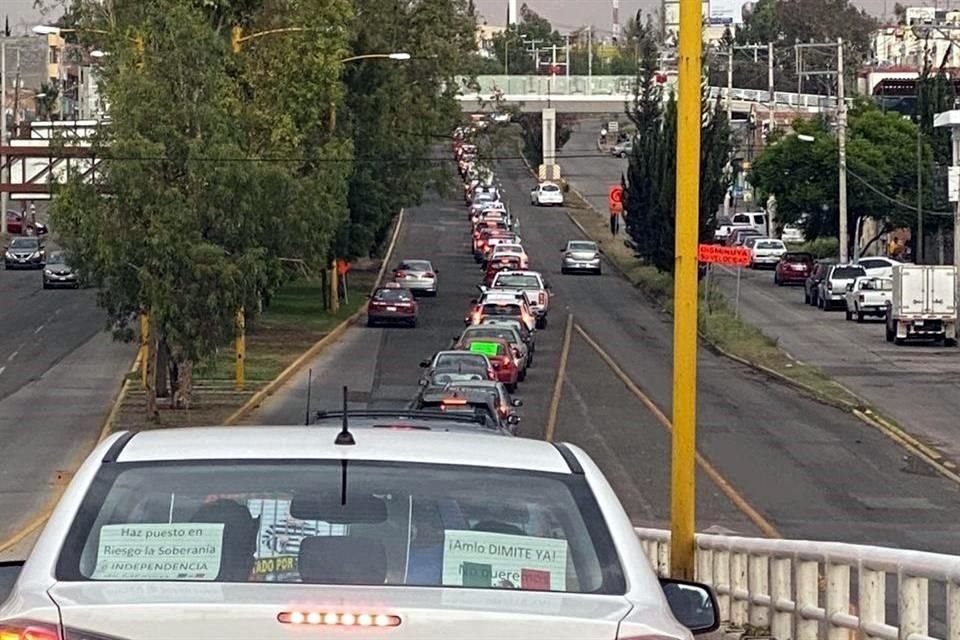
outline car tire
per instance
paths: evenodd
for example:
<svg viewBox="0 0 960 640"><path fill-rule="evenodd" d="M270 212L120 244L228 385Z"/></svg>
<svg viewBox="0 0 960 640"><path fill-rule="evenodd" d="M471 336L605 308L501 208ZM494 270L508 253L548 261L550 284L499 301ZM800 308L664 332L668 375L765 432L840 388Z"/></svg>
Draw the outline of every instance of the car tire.
<svg viewBox="0 0 960 640"><path fill-rule="evenodd" d="M547 326L547 318L544 316L537 317L535 325L537 329L545 329Z"/></svg>
<svg viewBox="0 0 960 640"><path fill-rule="evenodd" d="M809 305L811 304L811 297L809 293L806 288L805 286L804 288L804 304Z"/></svg>
<svg viewBox="0 0 960 640"><path fill-rule="evenodd" d="M858 310L856 313L856 322L859 323L863 323L865 318L865 314L861 311Z"/></svg>
<svg viewBox="0 0 960 640"><path fill-rule="evenodd" d="M594 271L594 275L599 276L603 275L602 274L602 268L599 268Z"/></svg>
<svg viewBox="0 0 960 640"><path fill-rule="evenodd" d="M505 385L507 390L511 393L515 392L517 388L517 384L515 383L510 383Z"/></svg>
<svg viewBox="0 0 960 640"><path fill-rule="evenodd" d="M775 274L774 277L774 284L777 286L782 286L783 283L782 282L779 278L777 274Z"/></svg>
<svg viewBox="0 0 960 640"><path fill-rule="evenodd" d="M524 381L526 378L527 371L525 367L520 373L518 377L519 382L520 381Z"/></svg>
<svg viewBox="0 0 960 640"><path fill-rule="evenodd" d="M943 342L944 346L947 347L956 347L957 345L957 339L955 338L945 338Z"/></svg>
<svg viewBox="0 0 960 640"><path fill-rule="evenodd" d="M853 314L849 309L845 309L845 320L848 321L852 321L853 319Z"/></svg>
<svg viewBox="0 0 960 640"><path fill-rule="evenodd" d="M568 269L564 268L566 267L561 267L561 274L565 275L569 273Z"/></svg>
<svg viewBox="0 0 960 640"><path fill-rule="evenodd" d="M368 317L367 322L367 327L374 327L376 324L375 320L371 318Z"/></svg>
<svg viewBox="0 0 960 640"><path fill-rule="evenodd" d="M48 282L44 281L42 287L44 289L50 289L50 286Z"/></svg>

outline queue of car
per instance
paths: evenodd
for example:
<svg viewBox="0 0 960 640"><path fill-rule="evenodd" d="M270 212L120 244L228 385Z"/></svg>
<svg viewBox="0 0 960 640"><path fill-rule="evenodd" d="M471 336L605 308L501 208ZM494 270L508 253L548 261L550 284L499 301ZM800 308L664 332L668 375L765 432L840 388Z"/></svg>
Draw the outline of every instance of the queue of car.
<svg viewBox="0 0 960 640"><path fill-rule="evenodd" d="M518 405L501 378L506 361L524 370L533 364L537 318L545 320L550 304L548 283L528 268L500 271L454 345L424 361L424 384L409 408L352 411L347 408L348 389L343 388L343 410L314 412L305 426L165 429L115 433L102 441L79 468L47 520L9 596L0 607L0 638L14 640L165 640L171 637L231 637L283 639L299 634L327 637L473 640L534 637L685 640L719 628L719 606L709 586L657 577L615 492L591 458L575 445L513 436ZM408 280L395 272L384 302L417 302Z"/></svg>

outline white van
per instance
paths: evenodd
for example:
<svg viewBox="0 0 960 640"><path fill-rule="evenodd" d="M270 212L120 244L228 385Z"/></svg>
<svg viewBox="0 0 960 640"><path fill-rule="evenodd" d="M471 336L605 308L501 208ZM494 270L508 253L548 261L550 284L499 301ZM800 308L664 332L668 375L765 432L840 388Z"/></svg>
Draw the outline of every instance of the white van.
<svg viewBox="0 0 960 640"><path fill-rule="evenodd" d="M737 213L732 216L731 220L734 225L744 225L748 224L753 227L764 236L769 236L767 217L765 212L759 211L757 212L749 212Z"/></svg>

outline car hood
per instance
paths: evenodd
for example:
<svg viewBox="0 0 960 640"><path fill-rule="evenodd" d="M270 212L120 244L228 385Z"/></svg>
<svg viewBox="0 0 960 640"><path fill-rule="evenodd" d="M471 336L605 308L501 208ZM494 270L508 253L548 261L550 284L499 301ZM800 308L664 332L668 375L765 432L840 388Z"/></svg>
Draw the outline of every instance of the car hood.
<svg viewBox="0 0 960 640"><path fill-rule="evenodd" d="M288 639L298 630L277 620L282 612L365 613L399 616L400 624L390 629L372 628L338 629L336 637L345 632L354 640L389 637L393 640L502 640L506 638L546 637L552 640L614 640L620 622L633 608L625 597L533 592L421 587L373 587L286 585L273 583L233 584L90 582L57 584L48 592L59 608L64 626L127 640L168 640L172 638L206 638L212 640L243 637L261 640ZM651 620L662 621L663 613L651 610ZM332 637L318 629L316 638Z"/></svg>

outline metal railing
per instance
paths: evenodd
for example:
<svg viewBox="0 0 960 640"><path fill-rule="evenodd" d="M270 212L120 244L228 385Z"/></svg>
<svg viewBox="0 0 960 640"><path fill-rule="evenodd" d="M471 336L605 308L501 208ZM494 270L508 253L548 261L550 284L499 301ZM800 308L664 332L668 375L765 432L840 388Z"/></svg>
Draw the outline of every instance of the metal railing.
<svg viewBox="0 0 960 640"><path fill-rule="evenodd" d="M696 540L697 579L712 586L717 592L721 618L734 627L770 628L770 635L778 640L850 640L854 632L860 639L899 640L960 640L960 557L916 551L841 543L767 539L698 534ZM665 530L638 528L637 533L656 572L664 576L669 570L669 532ZM943 632L934 636L930 630L933 621ZM931 603L931 583L938 597ZM851 598L851 586L856 586L856 597ZM891 589L888 616L888 585ZM936 619L933 611L943 614Z"/></svg>
<svg viewBox="0 0 960 640"><path fill-rule="evenodd" d="M479 96L490 100L496 93L509 100L511 96L551 96L561 101L566 97L590 96L595 98L610 97L627 99L633 95L636 78L632 76L555 76L482 75L471 80L465 77L458 77L457 81L463 100L475 99ZM835 97L814 94L775 92L774 97L775 104L780 108L821 111L837 108ZM731 92L733 101L740 103L756 103L760 106L767 106L770 102L770 93L766 90L733 88ZM728 93L727 87L711 87L711 97L725 99ZM672 84L675 79L669 78L666 83Z"/></svg>

